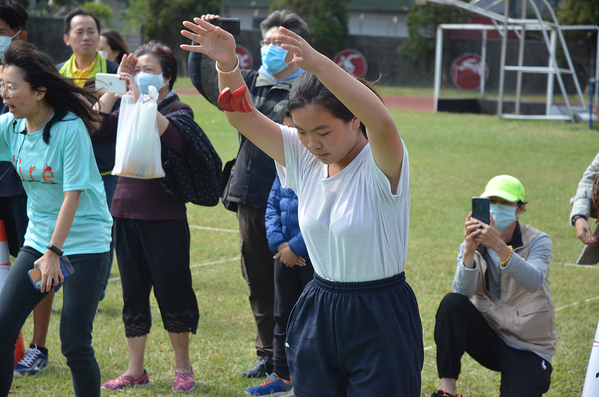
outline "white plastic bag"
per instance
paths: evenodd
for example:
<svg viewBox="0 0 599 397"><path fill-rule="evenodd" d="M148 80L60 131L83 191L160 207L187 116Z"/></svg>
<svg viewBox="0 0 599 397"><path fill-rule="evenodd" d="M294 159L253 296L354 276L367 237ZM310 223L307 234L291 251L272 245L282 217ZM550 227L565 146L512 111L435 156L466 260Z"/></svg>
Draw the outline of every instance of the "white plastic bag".
<svg viewBox="0 0 599 397"><path fill-rule="evenodd" d="M121 98L120 112L117 129L115 165L112 172L113 175L144 179L160 178L165 176L161 161L161 145L156 118L158 91L151 85L149 89L150 95L141 94L135 104L127 93Z"/></svg>

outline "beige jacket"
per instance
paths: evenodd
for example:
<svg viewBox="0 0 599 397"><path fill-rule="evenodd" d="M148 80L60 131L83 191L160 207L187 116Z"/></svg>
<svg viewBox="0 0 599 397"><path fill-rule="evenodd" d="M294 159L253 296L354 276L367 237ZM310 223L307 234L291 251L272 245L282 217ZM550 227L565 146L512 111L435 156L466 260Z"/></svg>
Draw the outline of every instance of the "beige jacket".
<svg viewBox="0 0 599 397"><path fill-rule="evenodd" d="M480 265L479 269L480 275L476 291L472 299L473 303L482 314L493 329L504 339L525 347L535 352L553 356L556 350L557 338L554 307L550 289L549 272L546 276L540 288L534 293L528 292L509 276L506 272L502 272L501 279L501 300L489 292L485 285L485 279L484 275L487 268L487 264L480 253L476 251L475 258ZM530 244L539 231L527 225L520 224L523 246L518 248L514 251L526 261Z"/></svg>

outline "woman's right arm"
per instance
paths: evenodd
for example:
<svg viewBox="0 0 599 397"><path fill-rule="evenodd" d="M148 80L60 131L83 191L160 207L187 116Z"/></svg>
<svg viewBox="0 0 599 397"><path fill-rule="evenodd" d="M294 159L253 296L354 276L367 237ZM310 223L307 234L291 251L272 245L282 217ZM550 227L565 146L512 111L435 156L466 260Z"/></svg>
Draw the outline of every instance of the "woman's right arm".
<svg viewBox="0 0 599 397"><path fill-rule="evenodd" d="M231 34L199 18L194 18L194 23L186 21L182 24L191 31L181 31L182 35L200 44L201 45L180 45L183 50L201 53L208 56L216 61L218 68L226 73L235 70L231 75L219 73L219 86L221 91L228 86L232 92L246 84L238 67L238 59L235 52L235 40ZM274 122L255 109L249 91L244 96L253 109L250 113L234 112L225 112L228 122L268 155L276 161L285 166L285 160L282 135L279 125Z"/></svg>
<svg viewBox="0 0 599 397"><path fill-rule="evenodd" d="M571 212L570 215L570 223L576 227L577 237L585 244L589 244L597 241L588 222L590 214L592 202L593 188L593 184L596 176L599 171L599 152L585 171L578 185L577 192L573 199ZM574 222L574 219L577 215L579 216Z"/></svg>

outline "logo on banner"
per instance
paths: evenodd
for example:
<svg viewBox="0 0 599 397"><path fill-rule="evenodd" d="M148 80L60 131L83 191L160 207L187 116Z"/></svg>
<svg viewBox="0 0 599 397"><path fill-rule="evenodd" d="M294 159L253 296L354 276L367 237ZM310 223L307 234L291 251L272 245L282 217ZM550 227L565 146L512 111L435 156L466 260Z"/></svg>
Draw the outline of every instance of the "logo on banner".
<svg viewBox="0 0 599 397"><path fill-rule="evenodd" d="M342 68L353 75L357 77L365 77L367 70L367 63L366 59L359 51L352 49L347 49L338 53L334 56L333 61Z"/></svg>
<svg viewBox="0 0 599 397"><path fill-rule="evenodd" d="M479 87L481 76L484 70L484 81L486 82L488 78L489 72L488 66L485 61L484 66L482 60L477 54L467 53L461 55L452 62L451 69L451 75L453 83L460 88L465 89L475 89Z"/></svg>
<svg viewBox="0 0 599 397"><path fill-rule="evenodd" d="M252 57L249 51L244 46L237 44L236 49L236 53L239 58L239 68L242 69L251 69L252 67Z"/></svg>

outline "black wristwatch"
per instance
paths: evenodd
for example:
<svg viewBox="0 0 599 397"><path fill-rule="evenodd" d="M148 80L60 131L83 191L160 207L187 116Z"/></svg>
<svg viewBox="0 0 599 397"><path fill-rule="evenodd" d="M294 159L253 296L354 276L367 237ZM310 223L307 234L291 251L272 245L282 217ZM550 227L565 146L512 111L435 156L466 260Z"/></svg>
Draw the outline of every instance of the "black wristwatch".
<svg viewBox="0 0 599 397"><path fill-rule="evenodd" d="M579 215L579 214L572 217L572 226L575 226L576 222L579 218L582 218L586 220L586 219L583 215Z"/></svg>
<svg viewBox="0 0 599 397"><path fill-rule="evenodd" d="M64 255L64 253L62 250L55 246L51 244L50 243L47 247L47 249L48 249L55 253L60 257Z"/></svg>

